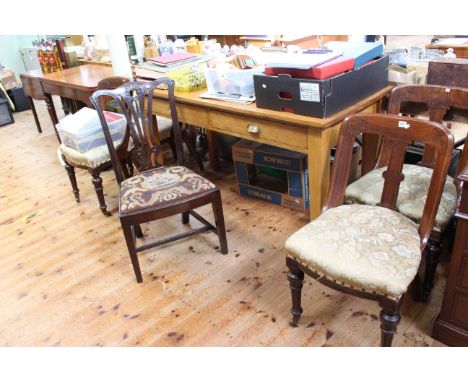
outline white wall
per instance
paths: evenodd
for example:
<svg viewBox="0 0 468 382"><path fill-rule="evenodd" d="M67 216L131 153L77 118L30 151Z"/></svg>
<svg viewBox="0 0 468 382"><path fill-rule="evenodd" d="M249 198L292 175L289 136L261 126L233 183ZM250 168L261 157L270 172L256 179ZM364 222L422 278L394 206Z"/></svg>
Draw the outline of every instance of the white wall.
<svg viewBox="0 0 468 382"><path fill-rule="evenodd" d="M19 81L19 74L24 73L26 70L20 54L19 49L25 47L32 47L32 41L44 36L32 35L0 35L0 62L2 65L11 69L15 72Z"/></svg>

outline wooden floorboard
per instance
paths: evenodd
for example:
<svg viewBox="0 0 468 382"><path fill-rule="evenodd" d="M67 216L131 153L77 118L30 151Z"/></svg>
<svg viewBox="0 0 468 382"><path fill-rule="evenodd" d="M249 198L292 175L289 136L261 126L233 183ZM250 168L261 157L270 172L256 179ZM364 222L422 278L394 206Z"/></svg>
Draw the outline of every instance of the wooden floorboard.
<svg viewBox="0 0 468 382"><path fill-rule="evenodd" d="M112 171L103 172L106 201L113 216L105 218L100 211L90 176L86 171L76 169L81 202L76 204L65 170L56 158L57 142L44 103L36 102L44 133L38 134L30 111L15 114L15 124L0 128L0 345L13 346L332 346L376 346L380 342L379 309L375 303L335 292L306 277L303 292L303 314L298 328L289 327L290 294L286 277L284 240L307 222L304 214L236 195L232 166L225 162L223 172L206 171L202 174L220 186L222 194L229 247L229 255L220 254L216 234L206 233L143 252L140 256L144 284L136 283L117 215L117 186ZM442 271L439 276L429 304L414 303L409 297L402 308L402 320L394 343L401 346L442 346L430 337L431 325L440 307L445 279ZM179 215L143 226L146 241L190 229L182 225ZM209 220L213 221L211 208L206 206L197 210ZM200 227L199 223L191 217L191 227Z"/></svg>

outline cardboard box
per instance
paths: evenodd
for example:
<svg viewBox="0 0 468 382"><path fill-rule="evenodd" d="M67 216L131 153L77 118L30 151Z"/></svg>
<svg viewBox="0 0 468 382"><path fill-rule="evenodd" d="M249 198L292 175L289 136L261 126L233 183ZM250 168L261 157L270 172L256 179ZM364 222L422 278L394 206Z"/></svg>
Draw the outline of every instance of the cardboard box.
<svg viewBox="0 0 468 382"><path fill-rule="evenodd" d="M4 69L0 69L0 81L3 85L5 89L5 90L9 90L15 88L20 85L19 84L17 80L15 74L11 69L5 68Z"/></svg>
<svg viewBox="0 0 468 382"><path fill-rule="evenodd" d="M259 75L254 75L254 84L257 107L280 111L286 111L313 117L324 118L346 108L380 90L388 85L388 77L389 57L385 55L357 69L323 80L292 78L285 73L277 76Z"/></svg>
<svg viewBox="0 0 468 382"><path fill-rule="evenodd" d="M238 186L238 191L240 195L256 198L270 203L297 210L305 211L309 206L307 155L292 151L243 139L232 146L232 152ZM361 153L360 146L356 143L353 150L352 163L348 183L355 181L360 175ZM335 149L330 152L331 172L333 167Z"/></svg>
<svg viewBox="0 0 468 382"><path fill-rule="evenodd" d="M304 211L309 207L308 188L307 155L256 142L241 140L233 146L232 150L239 192L242 195L251 197L292 209Z"/></svg>

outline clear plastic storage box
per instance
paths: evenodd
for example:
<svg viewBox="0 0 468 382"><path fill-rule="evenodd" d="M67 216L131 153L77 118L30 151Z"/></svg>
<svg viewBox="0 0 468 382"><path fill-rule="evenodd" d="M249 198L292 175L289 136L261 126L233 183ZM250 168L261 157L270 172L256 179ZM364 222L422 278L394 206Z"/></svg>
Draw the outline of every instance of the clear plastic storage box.
<svg viewBox="0 0 468 382"><path fill-rule="evenodd" d="M81 109L77 112L62 119L56 126L63 144L81 152L86 152L100 146L106 145L105 139L97 111L86 107ZM126 120L124 115L106 111L104 113L114 145L117 146L123 141L126 129Z"/></svg>
<svg viewBox="0 0 468 382"><path fill-rule="evenodd" d="M207 87L209 93L220 93L245 96L246 97L251 97L255 95L253 77L254 74L261 74L264 70L263 66L258 68L243 70L230 69L212 68L205 68L205 74Z"/></svg>

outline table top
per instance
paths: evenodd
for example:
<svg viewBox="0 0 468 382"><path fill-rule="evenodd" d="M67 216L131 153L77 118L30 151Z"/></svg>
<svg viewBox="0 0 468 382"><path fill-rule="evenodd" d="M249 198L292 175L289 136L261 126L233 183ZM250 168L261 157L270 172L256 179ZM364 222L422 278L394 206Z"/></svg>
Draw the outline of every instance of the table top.
<svg viewBox="0 0 468 382"><path fill-rule="evenodd" d="M373 104L380 99L391 90L394 86L387 86L387 87L327 118L317 118L279 111L257 108L255 104L239 104L231 102L209 99L203 99L198 96L207 91L206 89L192 92L175 92L176 102L234 114L263 119L281 123L286 123L306 127L311 126L321 128L327 128L342 121L346 116L363 109ZM109 66L92 64L88 64L57 72L45 74L40 70L28 71L24 76L40 79L41 82L57 85L65 85L70 88L91 91L96 90L98 82L107 77L113 76L113 69ZM156 90L156 98L167 98L167 93L164 91Z"/></svg>
<svg viewBox="0 0 468 382"><path fill-rule="evenodd" d="M394 87L390 85L360 101L326 118L317 118L285 112L259 108L253 103L248 105L211 99L203 99L198 96L207 91L206 89L192 92L175 92L176 102L199 107L246 116L258 118L281 123L286 123L306 127L311 126L321 128L327 128L340 122L347 116L353 113L366 108L385 96ZM162 90L156 90L155 94L156 98L167 99L167 93Z"/></svg>
<svg viewBox="0 0 468 382"><path fill-rule="evenodd" d="M55 84L66 84L67 87L92 91L96 90L98 82L113 75L113 67L93 64L89 64L51 73L44 74L41 70L36 70L30 71L24 74L24 76L37 78L41 80L41 82Z"/></svg>

